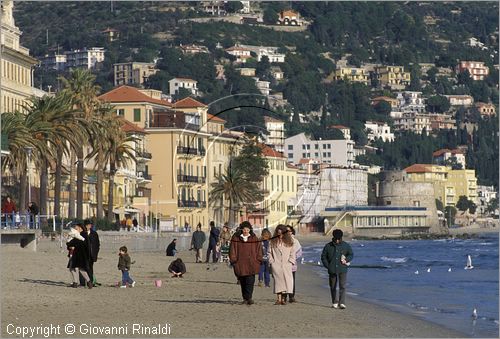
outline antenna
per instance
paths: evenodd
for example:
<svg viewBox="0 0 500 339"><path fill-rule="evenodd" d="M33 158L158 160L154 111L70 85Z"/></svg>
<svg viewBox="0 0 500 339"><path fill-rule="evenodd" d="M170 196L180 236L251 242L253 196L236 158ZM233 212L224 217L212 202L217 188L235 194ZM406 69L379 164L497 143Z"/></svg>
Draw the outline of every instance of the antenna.
<svg viewBox="0 0 500 339"><path fill-rule="evenodd" d="M49 31L50 30L46 29L46 43L47 47L49 43Z"/></svg>

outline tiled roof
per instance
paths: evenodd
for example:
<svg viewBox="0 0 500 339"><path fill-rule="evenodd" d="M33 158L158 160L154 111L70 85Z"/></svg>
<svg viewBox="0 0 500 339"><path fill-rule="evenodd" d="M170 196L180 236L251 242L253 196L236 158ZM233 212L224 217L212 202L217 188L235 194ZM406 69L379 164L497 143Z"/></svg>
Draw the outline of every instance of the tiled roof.
<svg viewBox="0 0 500 339"><path fill-rule="evenodd" d="M289 16L298 16L299 13L292 10L284 10L280 13L282 17Z"/></svg>
<svg viewBox="0 0 500 339"><path fill-rule="evenodd" d="M208 106L190 97L187 97L174 103L172 105L173 108L189 108L204 107L208 107Z"/></svg>
<svg viewBox="0 0 500 339"><path fill-rule="evenodd" d="M155 99L141 92L136 88L129 86L123 85L103 94L97 98L103 101L114 103L137 102L145 102L152 103L169 107L172 106L167 101Z"/></svg>
<svg viewBox="0 0 500 339"><path fill-rule="evenodd" d="M273 157L280 158L284 158L286 157L282 154L284 153L279 152L264 144L258 144L262 151L262 155L266 157Z"/></svg>
<svg viewBox="0 0 500 339"><path fill-rule="evenodd" d="M307 158L302 158L299 160L299 164L309 164L312 160L313 159Z"/></svg>
<svg viewBox="0 0 500 339"><path fill-rule="evenodd" d="M329 128L342 129L348 129L350 128L342 125L332 125L330 126L329 127Z"/></svg>
<svg viewBox="0 0 500 339"><path fill-rule="evenodd" d="M408 173L422 173L431 172L432 165L422 164L414 164L404 169L405 172Z"/></svg>
<svg viewBox="0 0 500 339"><path fill-rule="evenodd" d="M268 116L264 116L264 121L266 122L270 122L283 123L283 121L278 119L273 118Z"/></svg>
<svg viewBox="0 0 500 339"><path fill-rule="evenodd" d="M144 129L129 121L121 117L118 117L122 124L122 126L121 127L124 132L129 133L133 132L136 133L144 134L148 133Z"/></svg>
<svg viewBox="0 0 500 339"><path fill-rule="evenodd" d="M227 121L211 114L207 113L207 120L211 122L215 122L224 123Z"/></svg>
<svg viewBox="0 0 500 339"><path fill-rule="evenodd" d="M175 77L170 80L169 81L169 82L173 80L178 80L186 82L197 82L196 80L189 78Z"/></svg>
<svg viewBox="0 0 500 339"><path fill-rule="evenodd" d="M249 49L238 46L233 46L228 48L227 47L226 51L237 51L235 50L244 51L250 51Z"/></svg>
<svg viewBox="0 0 500 339"><path fill-rule="evenodd" d="M438 157L446 153L457 154L464 154L464 152L462 150L458 149L451 150L447 149L441 149L434 152L433 153L433 157Z"/></svg>

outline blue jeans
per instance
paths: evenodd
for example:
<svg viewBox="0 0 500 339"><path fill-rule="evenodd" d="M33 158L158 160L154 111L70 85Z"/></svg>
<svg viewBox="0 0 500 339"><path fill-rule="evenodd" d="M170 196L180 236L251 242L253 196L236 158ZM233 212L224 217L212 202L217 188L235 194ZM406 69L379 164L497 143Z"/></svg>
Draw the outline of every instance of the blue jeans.
<svg viewBox="0 0 500 339"><path fill-rule="evenodd" d="M122 286L126 286L127 282L129 284L132 284L134 282L131 278L128 270L122 270Z"/></svg>
<svg viewBox="0 0 500 339"><path fill-rule="evenodd" d="M270 286L270 269L269 262L267 261L263 261L260 266L259 275L259 282L264 280L265 286Z"/></svg>

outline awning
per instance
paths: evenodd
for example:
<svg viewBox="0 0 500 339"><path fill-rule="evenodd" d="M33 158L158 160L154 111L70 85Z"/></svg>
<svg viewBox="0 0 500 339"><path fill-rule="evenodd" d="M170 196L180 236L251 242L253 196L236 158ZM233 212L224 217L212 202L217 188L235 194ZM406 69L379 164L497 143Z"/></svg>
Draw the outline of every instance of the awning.
<svg viewBox="0 0 500 339"><path fill-rule="evenodd" d="M113 209L113 213L117 214L134 213L138 213L142 211L133 207L125 207L121 206L123 207L118 207Z"/></svg>

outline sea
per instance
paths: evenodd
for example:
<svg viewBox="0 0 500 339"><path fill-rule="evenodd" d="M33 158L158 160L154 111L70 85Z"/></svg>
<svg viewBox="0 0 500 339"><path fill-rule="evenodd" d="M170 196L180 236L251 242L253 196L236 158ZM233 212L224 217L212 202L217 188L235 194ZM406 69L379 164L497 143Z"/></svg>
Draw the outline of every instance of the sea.
<svg viewBox="0 0 500 339"><path fill-rule="evenodd" d="M484 233L468 239L455 238L431 240L350 240L354 255L347 279L347 305L350 297L381 305L393 310L414 315L429 321L463 333L464 337L499 338L499 233ZM322 250L326 242L320 242L303 248L304 264L312 265L317 274L325 279L325 293L329 294L326 269L318 265ZM465 269L468 254L471 256L473 269ZM477 313L477 318L472 316L475 308Z"/></svg>

